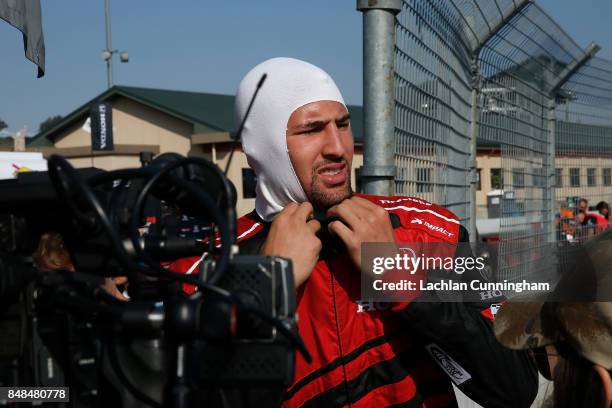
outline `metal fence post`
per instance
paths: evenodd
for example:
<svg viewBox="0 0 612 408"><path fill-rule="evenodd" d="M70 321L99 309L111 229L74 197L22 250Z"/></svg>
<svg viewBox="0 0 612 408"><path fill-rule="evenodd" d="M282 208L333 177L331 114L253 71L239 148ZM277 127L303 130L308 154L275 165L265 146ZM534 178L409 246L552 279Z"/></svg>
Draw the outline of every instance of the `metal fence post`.
<svg viewBox="0 0 612 408"><path fill-rule="evenodd" d="M357 0L357 9L363 13L363 94L364 116L364 165L360 171L364 193L370 194L391 195L395 192L394 183L396 169L394 162L394 51L395 37L395 16L401 9L401 0Z"/></svg>
<svg viewBox="0 0 612 408"><path fill-rule="evenodd" d="M555 97L550 97L548 105L548 124L549 140L548 151L545 157L544 166L542 166L550 172L547 174L545 187L546 191L545 200L547 204L546 213L548 220L544 220L548 225L550 230L547 233L547 239L552 243L556 242L556 236L555 213L556 206L555 187L555 176L556 172L555 159L556 152L555 141L556 135L555 124L556 120L555 116L556 102Z"/></svg>
<svg viewBox="0 0 612 408"><path fill-rule="evenodd" d="M480 73L476 57L472 64L472 79L471 104L471 126L470 131L471 135L470 146L469 173L470 181L470 205L469 224L468 229L470 233L470 242L478 242L477 233L476 221L477 213L477 206L476 202L478 177L477 168L477 150L478 128L478 95L480 87Z"/></svg>

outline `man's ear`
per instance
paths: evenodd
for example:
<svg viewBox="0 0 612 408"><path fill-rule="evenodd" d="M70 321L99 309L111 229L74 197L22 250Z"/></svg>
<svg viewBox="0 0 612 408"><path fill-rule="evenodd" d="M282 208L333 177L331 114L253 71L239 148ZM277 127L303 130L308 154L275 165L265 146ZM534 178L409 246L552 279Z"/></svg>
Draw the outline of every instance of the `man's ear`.
<svg viewBox="0 0 612 408"><path fill-rule="evenodd" d="M595 364L594 363L593 368L599 376L602 386L602 400L604 403L603 407L608 407L612 406L612 379L609 371L605 368L599 365Z"/></svg>

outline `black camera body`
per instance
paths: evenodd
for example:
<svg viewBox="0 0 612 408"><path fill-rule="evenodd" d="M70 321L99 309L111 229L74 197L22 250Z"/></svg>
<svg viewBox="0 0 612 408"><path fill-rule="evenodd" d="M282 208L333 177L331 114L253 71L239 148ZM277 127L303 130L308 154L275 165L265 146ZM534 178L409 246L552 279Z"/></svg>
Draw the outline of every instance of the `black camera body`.
<svg viewBox="0 0 612 408"><path fill-rule="evenodd" d="M71 401L67 406L82 407L113 406L117 407L223 405L230 401L230 406L260 405L264 394L269 395L268 403L280 404L284 391L293 379L295 350L304 348L297 334L295 289L290 261L282 258L235 254L235 198L227 180L213 165L202 159L183 159L174 155L170 161L166 159L143 168L105 172L98 170L75 170L61 157L50 158L48 173L26 174L0 184L0 300L11 293L20 295L0 305L0 324L10 321L17 337L14 349L19 355L0 355L0 386L40 386L53 384L71 387ZM208 225L209 236L196 240L169 234L160 217L154 233L143 235L131 228L146 219L145 206L148 193ZM30 255L40 234L49 230L61 232L77 272L61 271L38 272L34 267ZM171 274L159 262L191 255L202 255L198 275ZM112 298L100 287L106 276L127 275L130 283L130 301L124 302ZM180 289L185 284L199 286L196 293L188 295ZM117 185L129 193L127 200L117 199ZM221 238L220 248L211 245ZM133 181L118 184L118 179Z"/></svg>
<svg viewBox="0 0 612 408"><path fill-rule="evenodd" d="M210 384L246 385L260 383L278 384L288 388L292 380L294 368L294 357L293 346L279 333L277 328L269 325L257 317L241 316L239 312L236 334L231 340L231 348L221 342L209 342L203 347L200 375L203 382ZM236 294L246 304L255 307L281 321L284 325L292 330L296 331L294 283L290 262L283 258L248 255L240 255L235 257L230 271L220 281L220 286Z"/></svg>

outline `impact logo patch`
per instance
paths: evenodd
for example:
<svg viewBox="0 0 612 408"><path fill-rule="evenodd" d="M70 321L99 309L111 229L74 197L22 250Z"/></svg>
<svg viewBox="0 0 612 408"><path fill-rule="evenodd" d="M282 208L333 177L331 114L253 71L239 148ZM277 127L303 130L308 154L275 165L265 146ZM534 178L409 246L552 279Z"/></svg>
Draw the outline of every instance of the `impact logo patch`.
<svg viewBox="0 0 612 408"><path fill-rule="evenodd" d="M436 362L449 376L455 385L459 385L472 378L471 375L438 346L433 343L426 346L425 347Z"/></svg>
<svg viewBox="0 0 612 408"><path fill-rule="evenodd" d="M454 234L448 231L444 228L440 226L434 225L430 223L419 218L413 218L410 223L413 224L423 225L429 229L433 231L439 232L449 237L453 236Z"/></svg>

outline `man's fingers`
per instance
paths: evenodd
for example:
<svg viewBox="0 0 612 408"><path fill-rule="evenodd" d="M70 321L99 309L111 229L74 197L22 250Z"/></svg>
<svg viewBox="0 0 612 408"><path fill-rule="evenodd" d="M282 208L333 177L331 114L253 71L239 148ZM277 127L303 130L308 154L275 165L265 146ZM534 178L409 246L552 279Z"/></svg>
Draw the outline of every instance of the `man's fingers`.
<svg viewBox="0 0 612 408"><path fill-rule="evenodd" d="M353 233L350 228L346 226L343 222L339 221L333 221L328 225L328 229L331 233L336 235L340 237L343 242L348 245L348 244L352 238Z"/></svg>
<svg viewBox="0 0 612 408"><path fill-rule="evenodd" d="M312 204L308 202L304 202L299 204L294 214L295 216L301 218L299 219L308 220L313 214L313 208Z"/></svg>
<svg viewBox="0 0 612 408"><path fill-rule="evenodd" d="M299 206L300 205L294 202L292 202L288 204L281 212L282 213L290 215L296 212Z"/></svg>
<svg viewBox="0 0 612 408"><path fill-rule="evenodd" d="M312 230L313 233L317 233L321 228L321 225L319 221L315 219L313 219L307 222L307 224L308 228Z"/></svg>
<svg viewBox="0 0 612 408"><path fill-rule="evenodd" d="M116 285L123 285L127 283L128 281L127 277L125 276L116 276L118 277L113 277L112 279Z"/></svg>
<svg viewBox="0 0 612 408"><path fill-rule="evenodd" d="M368 200L354 196L349 199L354 206L353 214L354 213L360 218L361 226L368 223L378 227L382 227L387 224L392 225L387 210L382 207L375 204Z"/></svg>
<svg viewBox="0 0 612 408"><path fill-rule="evenodd" d="M327 211L326 215L329 217L335 216L343 220L349 227L354 228L358 226L360 221L360 217L356 213L357 204L353 203L348 200L346 200L341 203L332 207Z"/></svg>
<svg viewBox="0 0 612 408"><path fill-rule="evenodd" d="M359 207L369 211L374 210L380 208L379 206L366 199L360 197L354 196L352 196L349 200L354 203Z"/></svg>

